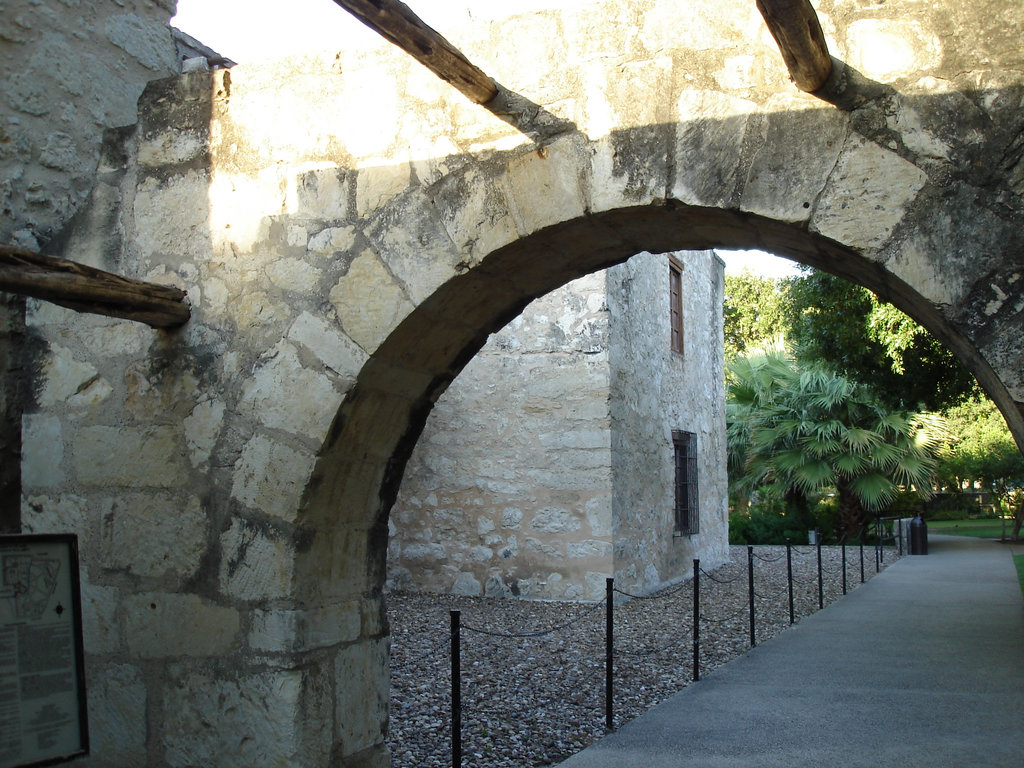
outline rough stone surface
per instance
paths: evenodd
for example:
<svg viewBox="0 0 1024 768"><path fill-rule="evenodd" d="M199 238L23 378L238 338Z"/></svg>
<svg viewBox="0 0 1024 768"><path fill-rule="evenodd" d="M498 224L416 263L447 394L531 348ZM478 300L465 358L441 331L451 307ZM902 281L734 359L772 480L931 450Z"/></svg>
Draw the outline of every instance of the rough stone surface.
<svg viewBox="0 0 1024 768"><path fill-rule="evenodd" d="M34 248L46 240L65 257L187 290L194 316L179 331L117 330L121 324L26 300L23 326L7 323L9 338L23 337L25 444L21 529L78 532L87 586L97 588L90 660L141 671L97 695L138 703L144 685L146 720L124 719L123 750L162 765L278 763L386 765L382 612L387 515L430 407L478 350L534 298L642 252L759 246L854 279L906 310L952 347L997 403L1024 443L1024 353L1021 338L1024 165L1021 161L1024 5L982 2L819 3L837 69L823 94L797 95L754 5L738 1L619 0L469 25L451 37L509 90L483 110L392 47L327 54L151 82L137 103L141 82L169 73L168 2L50 4L16 0L0 13L0 194L0 239ZM475 566L503 554L581 565L584 584L564 589L566 598L593 591L605 568L590 558L569 558L564 535L531 527L536 507L575 511L580 542L620 540L611 494L622 473L594 470L592 442L557 441L594 434L563 425L600 418L591 381L574 376L534 377L520 408L559 404L560 420L535 431L558 448L560 461L511 480L501 461L435 495L444 514L418 544L444 547L449 584L467 572L484 593L525 592L565 580L556 566L494 579ZM185 531L187 556L139 546L139 559L113 551L110 541L131 536L117 520L147 520L139 495L148 493L186 513L161 522L161 537ZM641 535L641 544L612 552L638 584L665 580L688 551L681 540L666 552ZM302 638L302 622L257 628L254 611L330 611L347 611L333 646ZM463 550L445 539L477 480L504 493ZM667 436L637 399L633 443L661 447L643 459L653 468ZM631 521L660 528L660 483L651 483ZM697 424L699 454L714 465L717 447ZM205 618L207 637L188 637L181 629L194 614ZM712 533L719 509L703 505L701 535ZM525 502L541 487L562 489L566 497ZM355 678L374 692L364 707ZM701 485L723 469L701 466Z"/></svg>

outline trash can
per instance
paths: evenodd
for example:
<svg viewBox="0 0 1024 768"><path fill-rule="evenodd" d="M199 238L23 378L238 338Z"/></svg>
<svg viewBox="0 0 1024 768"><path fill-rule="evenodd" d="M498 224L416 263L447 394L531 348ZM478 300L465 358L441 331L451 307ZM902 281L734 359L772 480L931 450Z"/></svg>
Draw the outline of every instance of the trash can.
<svg viewBox="0 0 1024 768"><path fill-rule="evenodd" d="M927 525L919 514L912 519L909 525L909 555L927 555Z"/></svg>

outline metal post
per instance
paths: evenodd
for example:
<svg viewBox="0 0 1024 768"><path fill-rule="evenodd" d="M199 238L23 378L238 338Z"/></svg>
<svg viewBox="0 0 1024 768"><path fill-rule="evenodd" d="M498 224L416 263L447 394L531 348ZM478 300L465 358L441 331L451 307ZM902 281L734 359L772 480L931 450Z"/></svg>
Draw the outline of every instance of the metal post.
<svg viewBox="0 0 1024 768"><path fill-rule="evenodd" d="M700 681L699 652L700 612L700 589L699 584L700 564L700 560L695 558L693 562L693 682Z"/></svg>
<svg viewBox="0 0 1024 768"><path fill-rule="evenodd" d="M787 537L786 542L787 571L788 587L789 609L789 617L791 625L795 623L794 598L794 591L792 569L792 565L791 542Z"/></svg>
<svg viewBox="0 0 1024 768"><path fill-rule="evenodd" d="M461 716L462 712L461 693L460 625L460 610L450 610L451 630L451 741L452 764L453 768L461 768L462 760L461 727Z"/></svg>
<svg viewBox="0 0 1024 768"><path fill-rule="evenodd" d="M605 663L606 667L605 686L605 709L606 731L611 732L614 728L613 701L613 602L614 578L606 578L606 654Z"/></svg>
<svg viewBox="0 0 1024 768"><path fill-rule="evenodd" d="M860 579L861 583L865 583L864 564L864 526L862 525L860 529L859 545L860 563Z"/></svg>
<svg viewBox="0 0 1024 768"><path fill-rule="evenodd" d="M748 545L747 549L748 561L748 583L749 605L750 643L751 647L756 647L755 614L754 574L753 565L753 546Z"/></svg>
<svg viewBox="0 0 1024 768"><path fill-rule="evenodd" d="M847 538L847 534L844 530L843 534L841 551L842 553L842 593L845 597L847 593L847 554L846 550L847 544L846 540Z"/></svg>
<svg viewBox="0 0 1024 768"><path fill-rule="evenodd" d="M903 530L902 517L897 519L896 524L898 528L899 554L900 558L904 555L903 536Z"/></svg>
<svg viewBox="0 0 1024 768"><path fill-rule="evenodd" d="M820 535L817 539L817 561L818 583L818 600L819 610L823 608L823 578L822 555L822 549L821 538Z"/></svg>
<svg viewBox="0 0 1024 768"><path fill-rule="evenodd" d="M883 543L883 527L880 517L876 519L876 531L875 554L875 558L876 574L880 571L881 551Z"/></svg>

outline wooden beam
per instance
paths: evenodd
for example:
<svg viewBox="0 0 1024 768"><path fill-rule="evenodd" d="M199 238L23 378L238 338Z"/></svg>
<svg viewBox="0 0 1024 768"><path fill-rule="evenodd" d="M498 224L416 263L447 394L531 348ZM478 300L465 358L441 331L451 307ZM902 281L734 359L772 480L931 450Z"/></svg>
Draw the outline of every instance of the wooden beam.
<svg viewBox="0 0 1024 768"><path fill-rule="evenodd" d="M816 13L808 0L756 0L756 5L778 45L792 79L799 89L809 93L819 90L826 82L831 72L832 63Z"/></svg>
<svg viewBox="0 0 1024 768"><path fill-rule="evenodd" d="M157 328L172 328L183 324L190 319L190 306L184 301L186 293L176 288L131 279L71 261L39 254L20 248L0 245L0 291L26 295L49 301L74 310L138 321Z"/></svg>
<svg viewBox="0 0 1024 768"><path fill-rule="evenodd" d="M458 50L436 31L425 23L406 5L398 0L333 0L339 5L376 32L412 56L442 79L451 84L474 102L483 104L489 101L496 95L498 90L493 80L473 64Z"/></svg>

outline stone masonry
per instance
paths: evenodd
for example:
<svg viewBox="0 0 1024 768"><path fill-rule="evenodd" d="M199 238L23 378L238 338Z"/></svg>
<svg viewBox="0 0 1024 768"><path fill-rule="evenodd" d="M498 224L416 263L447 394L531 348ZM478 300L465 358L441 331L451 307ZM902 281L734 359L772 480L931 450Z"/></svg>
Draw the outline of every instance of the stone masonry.
<svg viewBox="0 0 1024 768"><path fill-rule="evenodd" d="M389 515L404 469L434 403L486 341L537 296L642 252L757 246L855 280L892 300L949 345L998 404L1019 441L1024 441L1024 282L1020 254L1024 252L1024 6L1015 3L822 0L817 7L837 67L819 96L797 93L753 4L739 0L620 0L454 30L451 40L505 87L488 109L473 105L398 51L339 52L152 82L140 98L137 123L96 145L94 132L65 129L62 114L102 114L123 73L159 75L162 66L89 67L156 37L155 4L61 4L73 35L48 16L53 4L16 3L2 15L5 122L0 162L23 173L4 188L5 236L19 242L60 231L51 244L69 258L188 290L193 320L173 333L28 302L24 326L3 324L22 339L23 385L21 530L74 531L81 541L93 755L83 766L387 765L388 638L382 610ZM636 563L663 579L673 568L648 546ZM96 21L97 9L134 20Z"/></svg>
<svg viewBox="0 0 1024 768"><path fill-rule="evenodd" d="M684 320L687 350L683 356L670 351L666 256L639 255L624 264L576 280L531 303L519 317L493 336L436 404L409 464L390 521L388 583L394 588L476 595L546 599L601 599L610 575L621 589L646 592L690 574L695 555L707 563L721 561L727 544L727 493L724 454L724 388L721 353L721 262L710 252L676 253L684 267ZM697 537L673 536L673 474L671 429L699 432L701 527Z"/></svg>

